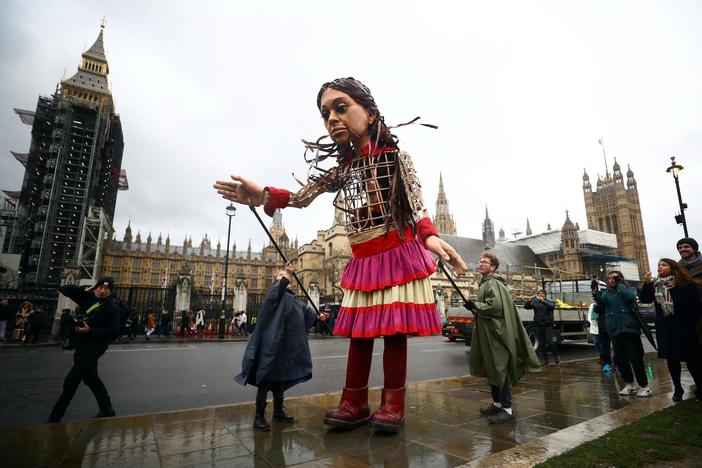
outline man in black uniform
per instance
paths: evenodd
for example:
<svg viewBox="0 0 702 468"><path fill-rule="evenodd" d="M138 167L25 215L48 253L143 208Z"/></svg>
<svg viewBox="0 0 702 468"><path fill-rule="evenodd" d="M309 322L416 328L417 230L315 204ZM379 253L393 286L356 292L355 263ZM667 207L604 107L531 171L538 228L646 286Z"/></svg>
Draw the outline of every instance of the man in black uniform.
<svg viewBox="0 0 702 468"><path fill-rule="evenodd" d="M537 295L525 302L524 309L534 309L534 321L536 325L536 331L537 339L542 356L542 365L548 365L548 351L550 350L554 355L555 363L560 365L560 358L556 346L553 342L553 332L555 303L547 298L545 290L540 290Z"/></svg>
<svg viewBox="0 0 702 468"><path fill-rule="evenodd" d="M110 342L117 336L120 326L120 311L116 304L111 297L114 282L111 277L105 277L100 279L96 285L86 288L79 286L66 285L59 288L60 292L78 304L79 308L79 317L84 319L75 326L71 335L71 341L75 347L74 364L65 379L63 386L63 392L54 406L48 420L50 422L59 422L62 418L81 381L85 383L93 393L97 401L100 410L95 417L110 417L115 415L107 390L98 375L97 366L98 360L106 351Z"/></svg>

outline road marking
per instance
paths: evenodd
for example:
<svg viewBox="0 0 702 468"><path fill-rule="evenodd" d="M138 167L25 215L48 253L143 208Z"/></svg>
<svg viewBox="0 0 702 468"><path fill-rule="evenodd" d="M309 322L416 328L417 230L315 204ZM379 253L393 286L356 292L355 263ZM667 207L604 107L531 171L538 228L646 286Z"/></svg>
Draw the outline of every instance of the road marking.
<svg viewBox="0 0 702 468"><path fill-rule="evenodd" d="M313 359L328 359L345 358L349 356L346 354L343 355L339 355L319 356L315 356L311 358ZM373 353L373 356L378 356L381 354L379 353Z"/></svg>
<svg viewBox="0 0 702 468"><path fill-rule="evenodd" d="M420 351L425 352L430 352L441 351L445 351L446 349L447 348L442 348L440 349L425 349Z"/></svg>
<svg viewBox="0 0 702 468"><path fill-rule="evenodd" d="M146 348L122 349L108 349L108 352L123 352L144 351L168 350L177 350L192 349L196 349L196 347L192 345L180 347L168 347Z"/></svg>

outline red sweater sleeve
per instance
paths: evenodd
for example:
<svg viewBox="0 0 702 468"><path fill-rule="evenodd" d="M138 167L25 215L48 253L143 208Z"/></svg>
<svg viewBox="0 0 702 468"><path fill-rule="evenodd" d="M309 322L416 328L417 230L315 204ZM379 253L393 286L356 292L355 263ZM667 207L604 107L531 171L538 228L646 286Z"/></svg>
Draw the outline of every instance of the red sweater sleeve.
<svg viewBox="0 0 702 468"><path fill-rule="evenodd" d="M272 217L276 209L285 207L288 205L290 198L290 192L284 189L280 189L273 187L265 187L264 189L268 194L268 198L264 205L264 211L267 215Z"/></svg>
<svg viewBox="0 0 702 468"><path fill-rule="evenodd" d="M428 237L433 235L434 236L440 237L438 232L429 217L425 217L420 220L416 223L416 231L419 238L423 244Z"/></svg>

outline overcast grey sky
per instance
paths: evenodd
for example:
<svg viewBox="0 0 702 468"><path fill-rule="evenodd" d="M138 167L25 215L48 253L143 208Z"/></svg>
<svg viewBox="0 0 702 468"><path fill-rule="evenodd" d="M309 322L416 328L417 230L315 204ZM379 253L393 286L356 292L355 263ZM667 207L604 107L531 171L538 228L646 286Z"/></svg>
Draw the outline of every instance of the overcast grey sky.
<svg viewBox="0 0 702 468"><path fill-rule="evenodd" d="M566 210L583 228L586 224L581 182L584 167L594 181L605 169L598 138L604 137L610 168L615 156L625 171L629 163L637 178L650 259L676 255L674 243L683 234L672 218L678 206L673 180L665 171L673 154L686 169L680 174L690 233L701 238L702 174L702 1L468 2L371 1L339 2L240 1L162 2L134 1L0 1L0 189L20 190L23 170L8 151L28 151L31 129L21 124L11 108L34 109L38 94L49 95L64 75L74 74L82 52L97 38L101 17L107 16L105 41L113 93L123 123L125 144L123 167L127 169L131 189L118 195L115 224L119 240L129 220L143 236L170 233L172 242L180 244L187 233L197 245L204 234L226 242L225 202L210 188L214 180L233 174L245 175L263 184L296 189L291 173L301 178L307 173L300 138L313 139L325 132L314 102L321 83L340 76L354 76L369 85L388 123L400 123L417 116L440 127L436 131L417 126L397 130L402 149L411 152L423 186L425 199L433 213L440 171L460 236L479 237L486 203L497 228L523 232L528 217L535 232L562 226ZM324 195L306 210L285 209L283 219L290 237L307 243L333 220L332 195ZM233 223L233 238L241 250L251 238L255 250L266 241L250 211L240 209Z"/></svg>

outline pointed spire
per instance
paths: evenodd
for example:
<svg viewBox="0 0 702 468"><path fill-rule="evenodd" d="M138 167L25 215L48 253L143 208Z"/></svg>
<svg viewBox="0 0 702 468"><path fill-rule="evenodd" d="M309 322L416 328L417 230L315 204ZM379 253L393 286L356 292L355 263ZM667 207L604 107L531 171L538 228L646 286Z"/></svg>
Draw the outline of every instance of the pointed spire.
<svg viewBox="0 0 702 468"><path fill-rule="evenodd" d="M482 239L487 245L491 247L495 245L495 240L494 225L492 221L491 221L489 217L487 205L486 204L485 213L485 219L482 224Z"/></svg>
<svg viewBox="0 0 702 468"><path fill-rule="evenodd" d="M104 23L101 27L98 37L90 48L82 54L84 58L87 57L98 61L107 62L104 46L103 37L104 27Z"/></svg>
<svg viewBox="0 0 702 468"><path fill-rule="evenodd" d="M529 218L527 218L526 230L526 234L527 236L531 236L532 234L532 229L530 225Z"/></svg>
<svg viewBox="0 0 702 468"><path fill-rule="evenodd" d="M616 171L620 171L621 168L618 162L616 157L614 157L614 162L613 169L616 173Z"/></svg>
<svg viewBox="0 0 702 468"><path fill-rule="evenodd" d="M283 229L282 214L282 210L278 207L274 212L273 218L272 221L272 227L275 228Z"/></svg>
<svg viewBox="0 0 702 468"><path fill-rule="evenodd" d="M547 231L551 231L552 229L550 222L548 222L547 225Z"/></svg>
<svg viewBox="0 0 702 468"><path fill-rule="evenodd" d="M130 244L132 240L132 233L131 226L131 222L129 219L127 228L125 230L124 241Z"/></svg>
<svg viewBox="0 0 702 468"><path fill-rule="evenodd" d="M439 190L437 195L435 217L434 215L433 223L440 234L452 235L456 235L456 228L454 219L449 211L448 202L443 185L442 175L440 172Z"/></svg>

